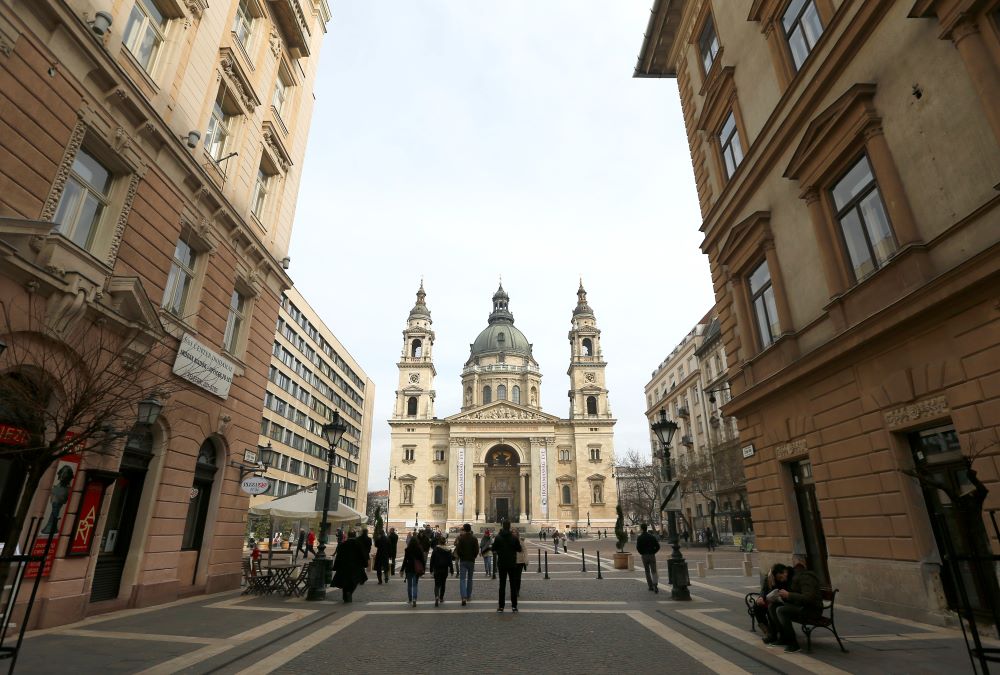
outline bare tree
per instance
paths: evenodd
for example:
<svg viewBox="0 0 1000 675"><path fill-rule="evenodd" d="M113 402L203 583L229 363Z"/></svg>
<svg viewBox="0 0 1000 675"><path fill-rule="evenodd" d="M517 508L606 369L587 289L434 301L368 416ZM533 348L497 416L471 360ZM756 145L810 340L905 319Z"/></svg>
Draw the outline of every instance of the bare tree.
<svg viewBox="0 0 1000 675"><path fill-rule="evenodd" d="M709 446L706 450L688 462L681 462L679 466L678 477L683 495L697 494L704 498L708 504L710 528L718 536L716 517L719 510L718 494L742 487L745 483L743 461L739 446L738 439L730 439Z"/></svg>
<svg viewBox="0 0 1000 675"><path fill-rule="evenodd" d="M634 449L629 449L615 466L619 498L624 517L633 526L642 522L659 525L660 515L655 471L650 461Z"/></svg>
<svg viewBox="0 0 1000 675"><path fill-rule="evenodd" d="M70 323L53 326L50 303L30 293L27 307L12 307L0 302L7 346L0 359L0 416L16 436L0 446L0 455L26 476L14 513L0 535L5 543L4 554L11 553L25 522L36 490L48 467L69 454L99 456L117 453L117 440L135 425L138 403L154 393L162 399L190 385L170 374L172 351L160 326L153 330L138 324L124 325L120 318L91 312Z"/></svg>

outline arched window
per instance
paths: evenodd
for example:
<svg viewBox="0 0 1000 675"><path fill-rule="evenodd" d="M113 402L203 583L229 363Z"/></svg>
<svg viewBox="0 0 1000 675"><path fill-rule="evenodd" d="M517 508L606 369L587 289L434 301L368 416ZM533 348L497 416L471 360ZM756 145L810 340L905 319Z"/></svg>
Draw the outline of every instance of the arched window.
<svg viewBox="0 0 1000 675"><path fill-rule="evenodd" d="M216 460L217 452L212 440L206 439L200 447L195 469L195 476L189 496L188 508L182 542L182 550L200 550L202 543L215 474L217 469Z"/></svg>
<svg viewBox="0 0 1000 675"><path fill-rule="evenodd" d="M513 402L518 404L521 402L520 393L520 387L516 385L512 387L512 394L511 398Z"/></svg>
<svg viewBox="0 0 1000 675"><path fill-rule="evenodd" d="M418 339L414 339L411 344L411 357L418 358L422 356L422 342Z"/></svg>
<svg viewBox="0 0 1000 675"><path fill-rule="evenodd" d="M586 401L587 413L589 415L597 415L598 413L597 398L594 396L589 396Z"/></svg>
<svg viewBox="0 0 1000 675"><path fill-rule="evenodd" d="M492 400L492 391L490 386L485 386L483 389L483 404L489 404Z"/></svg>
<svg viewBox="0 0 1000 675"><path fill-rule="evenodd" d="M434 488L434 504L439 505L443 504L443 487L440 485L436 485Z"/></svg>
<svg viewBox="0 0 1000 675"><path fill-rule="evenodd" d="M562 485L562 504L571 504L571 487L567 484Z"/></svg>
<svg viewBox="0 0 1000 675"><path fill-rule="evenodd" d="M506 386L501 384L497 388L497 399L498 401L507 399L507 391Z"/></svg>
<svg viewBox="0 0 1000 675"><path fill-rule="evenodd" d="M590 338L584 338L582 341L582 351L584 356L588 356L592 355L592 342Z"/></svg>
<svg viewBox="0 0 1000 675"><path fill-rule="evenodd" d="M593 491L593 503L597 504L602 503L603 499L602 498L602 489L599 484L594 486Z"/></svg>
<svg viewBox="0 0 1000 675"><path fill-rule="evenodd" d="M407 416L416 416L417 412L417 397L409 397L407 403Z"/></svg>

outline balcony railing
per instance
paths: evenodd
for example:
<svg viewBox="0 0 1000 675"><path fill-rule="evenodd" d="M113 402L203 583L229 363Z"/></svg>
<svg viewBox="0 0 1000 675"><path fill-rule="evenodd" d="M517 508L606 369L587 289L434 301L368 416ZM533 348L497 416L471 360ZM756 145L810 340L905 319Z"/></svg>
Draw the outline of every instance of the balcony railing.
<svg viewBox="0 0 1000 675"><path fill-rule="evenodd" d="M685 405L683 405L678 408L677 413L678 417L685 418L689 418L689 408Z"/></svg>
<svg viewBox="0 0 1000 675"><path fill-rule="evenodd" d="M686 434L681 436L681 444L689 447L693 446L693 440L692 435Z"/></svg>

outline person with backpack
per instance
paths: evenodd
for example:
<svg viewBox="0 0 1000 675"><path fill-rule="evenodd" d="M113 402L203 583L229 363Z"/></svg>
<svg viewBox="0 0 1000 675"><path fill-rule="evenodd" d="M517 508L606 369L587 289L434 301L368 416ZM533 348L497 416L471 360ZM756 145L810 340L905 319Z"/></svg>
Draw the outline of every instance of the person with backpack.
<svg viewBox="0 0 1000 675"><path fill-rule="evenodd" d="M435 607L443 604L446 585L447 577L454 574L454 557L451 551L446 544L443 535L438 535L436 544L431 555L430 562L430 569L434 577L435 585Z"/></svg>
<svg viewBox="0 0 1000 675"><path fill-rule="evenodd" d="M404 551L404 556L401 569L406 581L408 603L415 607L417 603L418 583L419 579L425 572L425 554L419 542L418 536L413 538Z"/></svg>
<svg viewBox="0 0 1000 675"><path fill-rule="evenodd" d="M465 523L461 532L455 541L455 554L459 562L459 572L460 594L463 607L471 597L473 576L476 558L479 554L480 549L470 524Z"/></svg>
<svg viewBox="0 0 1000 675"><path fill-rule="evenodd" d="M485 572L487 577L491 576L493 572L493 539L491 535L490 530L486 530L480 542L480 554L484 561Z"/></svg>
<svg viewBox="0 0 1000 675"><path fill-rule="evenodd" d="M648 587L651 592L659 593L656 554L660 549L660 545L655 536L648 531L648 525L645 523L641 523L641 532L636 542L636 551L640 554L644 569Z"/></svg>
<svg viewBox="0 0 1000 675"><path fill-rule="evenodd" d="M493 543L493 547L498 572L500 576L499 589L498 613L503 613L505 606L506 585L508 577L510 578L510 589L512 612L518 613L517 600L520 586L521 570L517 562L517 554L521 552L523 548L519 539L512 535L510 521L504 521L502 528Z"/></svg>

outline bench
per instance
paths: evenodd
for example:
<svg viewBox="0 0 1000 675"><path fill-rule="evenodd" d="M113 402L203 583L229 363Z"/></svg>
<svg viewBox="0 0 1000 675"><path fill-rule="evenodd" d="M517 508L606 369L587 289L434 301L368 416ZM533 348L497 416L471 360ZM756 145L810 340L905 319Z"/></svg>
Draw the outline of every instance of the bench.
<svg viewBox="0 0 1000 675"><path fill-rule="evenodd" d="M833 633L841 650L847 652L836 629L834 614L835 598L839 589L822 588L820 592L823 606L821 615L796 622L802 624L802 631L806 638L807 643L806 648L807 652L811 651L811 635L814 630L821 628L828 630ZM759 593L752 592L745 595L745 602L748 614L751 619L751 630L755 632L756 620L754 609Z"/></svg>

